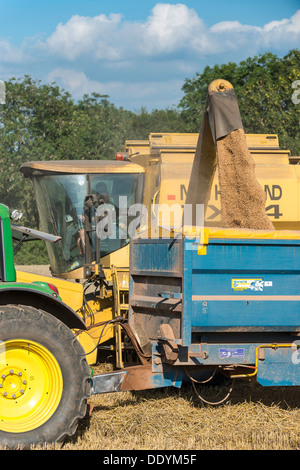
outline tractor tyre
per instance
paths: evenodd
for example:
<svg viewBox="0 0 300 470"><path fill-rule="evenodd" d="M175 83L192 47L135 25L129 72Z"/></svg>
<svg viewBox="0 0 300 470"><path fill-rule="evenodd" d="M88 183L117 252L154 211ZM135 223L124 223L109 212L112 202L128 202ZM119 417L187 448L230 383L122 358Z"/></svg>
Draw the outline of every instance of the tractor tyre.
<svg viewBox="0 0 300 470"><path fill-rule="evenodd" d="M28 448L32 445L42 445L46 443L63 442L67 436L73 435L76 431L79 420L86 416L87 400L90 394L90 369L86 361L83 349L70 329L62 322L48 313L29 306L15 305L0 306L0 448Z"/></svg>

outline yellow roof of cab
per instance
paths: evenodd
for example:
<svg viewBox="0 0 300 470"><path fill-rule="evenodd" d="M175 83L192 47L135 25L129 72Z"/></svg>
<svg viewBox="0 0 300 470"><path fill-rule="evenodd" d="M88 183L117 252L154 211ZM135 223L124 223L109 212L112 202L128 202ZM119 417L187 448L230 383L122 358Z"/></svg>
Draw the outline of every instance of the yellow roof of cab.
<svg viewBox="0 0 300 470"><path fill-rule="evenodd" d="M90 173L144 173L145 170L140 165L133 163L124 161L114 160L55 160L51 161L36 161L23 163L20 168L20 171L26 176L42 174L49 174L53 173L58 174L67 174Z"/></svg>

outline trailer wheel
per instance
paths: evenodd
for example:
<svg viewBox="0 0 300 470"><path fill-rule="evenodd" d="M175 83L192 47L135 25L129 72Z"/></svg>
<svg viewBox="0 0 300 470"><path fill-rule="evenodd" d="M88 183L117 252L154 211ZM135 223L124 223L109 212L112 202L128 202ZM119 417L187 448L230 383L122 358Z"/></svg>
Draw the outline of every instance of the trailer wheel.
<svg viewBox="0 0 300 470"><path fill-rule="evenodd" d="M90 393L90 369L85 359L84 352L81 346L70 329L60 321L48 313L28 306L7 305L0 307L0 446L11 448L21 447L26 448L33 444L42 444L48 442L61 442L68 436L73 435L76 430L79 420L86 415L87 399Z"/></svg>

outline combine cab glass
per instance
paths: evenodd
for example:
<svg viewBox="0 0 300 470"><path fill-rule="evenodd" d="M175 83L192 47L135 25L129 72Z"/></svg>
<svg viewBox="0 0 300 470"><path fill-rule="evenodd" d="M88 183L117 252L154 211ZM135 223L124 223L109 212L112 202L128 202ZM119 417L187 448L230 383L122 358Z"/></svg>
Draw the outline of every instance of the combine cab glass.
<svg viewBox="0 0 300 470"><path fill-rule="evenodd" d="M129 243L128 224L119 224L120 209L123 215L127 208L142 201L144 171L141 166L129 162L113 161L78 161L29 162L22 165L21 170L33 183L38 210L41 230L50 233L61 236L62 240L54 246L49 244L47 248L52 271L56 276L61 276L67 273L73 274L69 277L81 278L85 277L83 268L95 262L100 262L101 258L120 249ZM103 211L104 203L107 210Z"/></svg>

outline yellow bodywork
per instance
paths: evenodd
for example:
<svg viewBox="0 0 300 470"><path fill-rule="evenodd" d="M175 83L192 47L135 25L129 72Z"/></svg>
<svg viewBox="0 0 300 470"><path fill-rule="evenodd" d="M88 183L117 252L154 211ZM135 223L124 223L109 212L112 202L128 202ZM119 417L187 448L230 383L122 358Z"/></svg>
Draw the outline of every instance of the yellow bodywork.
<svg viewBox="0 0 300 470"><path fill-rule="evenodd" d="M84 287L82 283L78 283L72 280L61 279L56 277L44 276L18 270L16 272L18 282L25 282L29 283L37 281L54 284L58 289L62 301L80 315L85 321L87 327L87 331L75 332L78 340L86 353L87 362L91 365L96 363L97 357L97 346L110 340L115 337L115 327L108 325L105 329L103 325L97 326L97 324L109 321L115 317L124 315L124 305L117 301L121 295L127 295L129 291L129 277L128 273L129 253L129 247L128 245L117 252L112 253L102 259L102 261L107 281L113 282L115 287L114 294L106 291L102 292L102 297L95 297L91 300L87 300L86 305L83 305L84 301L83 296ZM116 349L119 365L122 365L120 341L117 341ZM118 272L121 272L121 281L118 280ZM120 337L120 329L116 326L117 333ZM126 303L126 311L129 306Z"/></svg>
<svg viewBox="0 0 300 470"><path fill-rule="evenodd" d="M151 133L149 137L148 148L142 140L143 145L139 146L137 141L126 141L125 147L131 160L145 166L145 192L144 199L147 206L153 204L160 205L165 204L175 210L177 205L184 206L197 142L198 134L170 133ZM300 158L291 156L289 150L280 149L278 136L273 134L264 134L260 135L246 134L246 138L249 150L256 164L255 168L257 179L264 190L266 195L266 212L276 229L300 230L300 207L299 202L300 186L300 165L290 164ZM212 186L205 219L205 226L220 226L220 217L221 203L218 176L218 172L216 171ZM174 225L181 225L181 212L174 216ZM160 214L155 214L158 215L157 225L164 225L164 220Z"/></svg>
<svg viewBox="0 0 300 470"><path fill-rule="evenodd" d="M182 233L184 236L198 239L200 244L208 245L210 239L245 239L282 240L300 240L300 231L296 230L257 230L238 228L228 228L212 227L208 228L190 227L184 227L182 229ZM172 232L176 235L176 230Z"/></svg>
<svg viewBox="0 0 300 470"><path fill-rule="evenodd" d="M37 281L40 282L52 283L58 288L60 296L63 302L75 311L77 311L82 307L83 291L83 285L75 282L66 281L58 278L52 278L49 271L49 276L43 276L35 274L18 270L16 272L17 282L27 282L29 283Z"/></svg>
<svg viewBox="0 0 300 470"><path fill-rule="evenodd" d="M79 283L65 280L48 276L43 276L18 270L16 272L17 278L17 282L25 282L29 283L37 281L40 282L52 283L58 288L59 294L63 302L80 315L83 316L82 306L83 304L83 285ZM84 349L88 354L87 361L91 364L96 362L97 352L95 349L95 342L94 337L84 331L77 336L77 337ZM101 315L101 320L103 317L100 311L99 303L92 302L87 302L94 313L94 322L99 321L98 317ZM111 318L111 306L108 314L105 308L104 317L108 319ZM90 324L92 320L88 320L88 324Z"/></svg>

